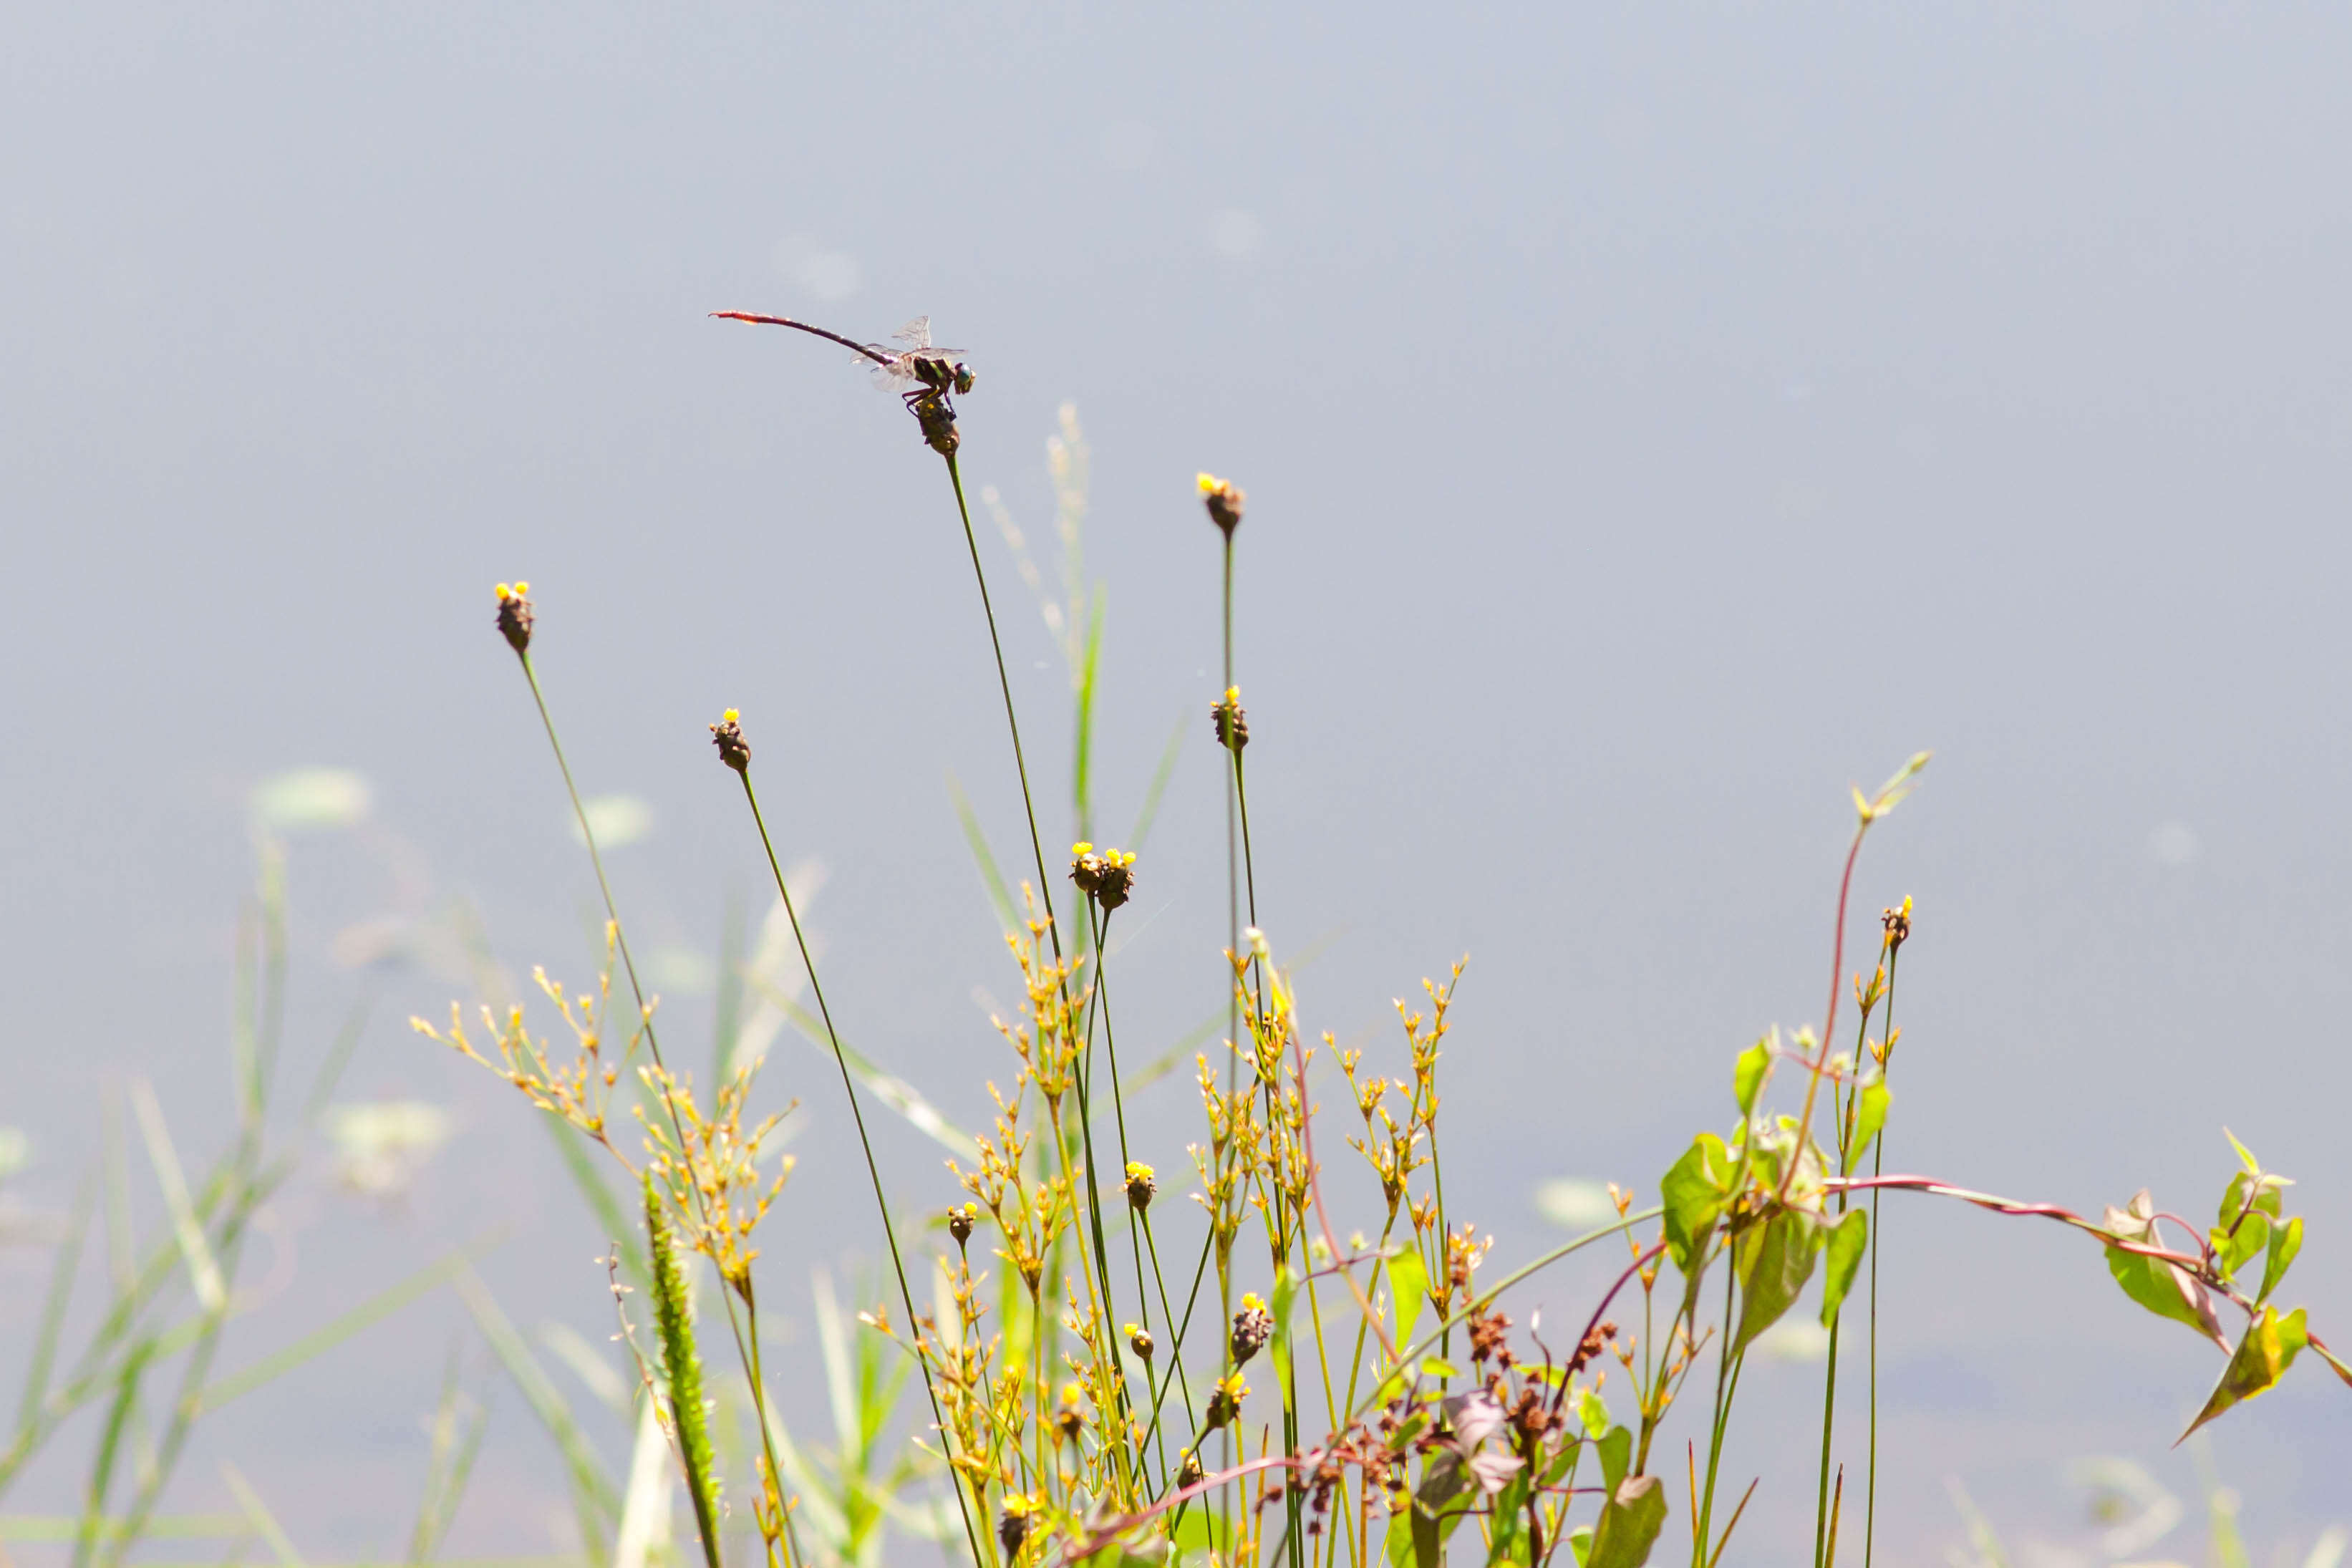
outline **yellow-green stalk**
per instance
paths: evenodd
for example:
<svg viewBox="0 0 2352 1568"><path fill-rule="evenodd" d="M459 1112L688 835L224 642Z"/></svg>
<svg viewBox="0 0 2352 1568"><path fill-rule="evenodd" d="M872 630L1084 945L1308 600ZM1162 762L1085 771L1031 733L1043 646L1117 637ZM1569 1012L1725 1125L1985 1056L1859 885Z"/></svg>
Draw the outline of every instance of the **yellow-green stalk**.
<svg viewBox="0 0 2352 1568"><path fill-rule="evenodd" d="M657 1334L669 1384L672 1423L709 1568L721 1568L715 1467L686 1284L677 1261L673 1234L650 1173L645 1177L644 1194Z"/></svg>

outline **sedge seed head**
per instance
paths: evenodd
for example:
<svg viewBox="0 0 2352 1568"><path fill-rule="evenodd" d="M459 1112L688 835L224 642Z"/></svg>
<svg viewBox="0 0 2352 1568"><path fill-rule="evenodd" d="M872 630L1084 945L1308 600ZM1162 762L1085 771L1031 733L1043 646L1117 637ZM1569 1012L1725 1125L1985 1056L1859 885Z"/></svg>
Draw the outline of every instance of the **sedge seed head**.
<svg viewBox="0 0 2352 1568"><path fill-rule="evenodd" d="M1212 520L1229 541L1241 521L1245 499L1244 492L1229 481L1204 471L1196 475L1196 483Z"/></svg>
<svg viewBox="0 0 2352 1568"><path fill-rule="evenodd" d="M721 721L709 727L722 763L740 774L747 774L751 752L740 728L739 710L730 708L723 711Z"/></svg>
<svg viewBox="0 0 2352 1568"><path fill-rule="evenodd" d="M526 654L531 637L534 615L528 596L530 584L520 581L511 584L501 583L494 585L498 605L496 625L500 633L519 656Z"/></svg>

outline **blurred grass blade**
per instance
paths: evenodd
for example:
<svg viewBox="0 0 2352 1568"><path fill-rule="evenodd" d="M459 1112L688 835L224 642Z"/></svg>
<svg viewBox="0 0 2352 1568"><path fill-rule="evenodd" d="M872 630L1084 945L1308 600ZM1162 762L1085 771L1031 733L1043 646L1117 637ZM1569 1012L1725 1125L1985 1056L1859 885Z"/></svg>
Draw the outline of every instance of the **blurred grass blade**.
<svg viewBox="0 0 2352 1568"><path fill-rule="evenodd" d="M322 1115L353 1055L375 1002L373 996L361 999L347 1016L317 1073L304 1109L304 1122L314 1122Z"/></svg>
<svg viewBox="0 0 2352 1568"><path fill-rule="evenodd" d="M671 1455L651 1400L640 1407L614 1554L614 1568L645 1568L656 1548L667 1552L670 1532ZM707 1561L717 1563L715 1550Z"/></svg>
<svg viewBox="0 0 2352 1568"><path fill-rule="evenodd" d="M1020 930L1020 922L1009 889L990 848L971 802L952 772L948 776L948 784L966 840L1003 930L1010 931Z"/></svg>
<svg viewBox="0 0 2352 1568"><path fill-rule="evenodd" d="M1076 718L1072 765L1073 799L1081 839L1092 837L1091 757L1099 659L1107 609L1107 592L1098 584L1095 591L1082 654L1074 673Z"/></svg>
<svg viewBox="0 0 2352 1568"><path fill-rule="evenodd" d="M587 1338L566 1323L551 1321L542 1326L539 1338L541 1345L572 1371L592 1395L619 1415L630 1416L635 1385L625 1381Z"/></svg>
<svg viewBox="0 0 2352 1568"><path fill-rule="evenodd" d="M747 957L745 915L740 898L730 893L724 907L719 941L714 1024L714 1084L723 1083L732 1071L734 1058L741 1033L743 988L740 972Z"/></svg>
<svg viewBox="0 0 2352 1568"><path fill-rule="evenodd" d="M76 1568L87 1564L98 1542L114 1468L120 1456L121 1440L138 1395L138 1386L152 1353L153 1341L136 1345L124 1363L116 1383L116 1392L101 1430L86 1491L84 1510L78 1529L73 1561Z"/></svg>
<svg viewBox="0 0 2352 1568"><path fill-rule="evenodd" d="M912 1084L881 1070L845 1041L840 1043L841 1055L856 1080L896 1113L959 1158L968 1162L977 1158L977 1146L971 1136L953 1125ZM755 974L747 975L748 984L768 1003L782 1011L810 1043L830 1057L835 1047L821 1018Z"/></svg>
<svg viewBox="0 0 2352 1568"><path fill-rule="evenodd" d="M584 1555L594 1562L607 1559L607 1542L619 1514L619 1496L602 1463L574 1421L568 1405L479 1278L467 1267L461 1267L454 1284L488 1344L562 1453L567 1467Z"/></svg>
<svg viewBox="0 0 2352 1568"><path fill-rule="evenodd" d="M431 1555L436 1538L436 1520L444 1516L439 1503L443 1475L456 1448L458 1411L460 1359L454 1343L446 1359L443 1382L430 1431L430 1447L426 1475L405 1561L411 1565L422 1563Z"/></svg>
<svg viewBox="0 0 2352 1568"><path fill-rule="evenodd" d="M258 1496L234 1466L224 1460L220 1466L223 1477L253 1528L269 1546L283 1568L303 1568L303 1560L290 1540Z"/></svg>
<svg viewBox="0 0 2352 1568"><path fill-rule="evenodd" d="M90 1221L95 1194L92 1184L86 1180L78 1191L65 1235L59 1243L19 1404L16 1425L19 1431L32 1427L47 1385L63 1322Z"/></svg>
<svg viewBox="0 0 2352 1568"><path fill-rule="evenodd" d="M642 1291L651 1287L644 1247L638 1238L639 1226L627 1216L613 1190L606 1184L592 1153L586 1137L569 1125L551 1116L538 1119L550 1131L570 1175L595 1215L597 1223L619 1251L624 1274L631 1285Z"/></svg>
<svg viewBox="0 0 2352 1568"><path fill-rule="evenodd" d="M130 1087L131 1103L197 1299L208 1311L217 1313L226 1309L227 1288L196 1215L186 1182L151 1084L145 1079L136 1079Z"/></svg>
<svg viewBox="0 0 2352 1568"><path fill-rule="evenodd" d="M852 1373L849 1348L838 1300L829 1273L819 1268L811 1285L814 1314L837 1445L836 1459L845 1468L859 1444L861 1424Z"/></svg>
<svg viewBox="0 0 2352 1568"><path fill-rule="evenodd" d="M198 1409L208 1412L258 1388L394 1313L447 1281L469 1274L471 1262L504 1242L504 1232L488 1233L383 1290L311 1332L246 1368L210 1384L197 1396Z"/></svg>
<svg viewBox="0 0 2352 1568"><path fill-rule="evenodd" d="M136 1241L132 1216L127 1147L122 1126L122 1108L117 1093L107 1092L101 1102L101 1163L109 1274L119 1312L124 1310L122 1304L131 1298L142 1275L134 1262Z"/></svg>
<svg viewBox="0 0 2352 1568"><path fill-rule="evenodd" d="M1139 851L1150 834L1165 792L1181 752L1189 729L1190 710L1180 710L1148 788L1136 824L1125 847L1132 851Z"/></svg>

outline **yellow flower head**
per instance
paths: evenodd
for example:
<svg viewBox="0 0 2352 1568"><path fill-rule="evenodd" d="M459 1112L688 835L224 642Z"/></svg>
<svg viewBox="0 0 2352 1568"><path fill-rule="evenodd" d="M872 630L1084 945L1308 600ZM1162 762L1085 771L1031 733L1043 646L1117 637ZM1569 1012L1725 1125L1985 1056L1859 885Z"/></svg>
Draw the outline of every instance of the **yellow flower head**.
<svg viewBox="0 0 2352 1568"><path fill-rule="evenodd" d="M740 721L740 710L730 707L723 711L721 722L726 723L736 723Z"/></svg>
<svg viewBox="0 0 2352 1568"><path fill-rule="evenodd" d="M1094 847L1090 842L1085 841L1080 841L1073 844L1071 852L1074 857L1083 857L1092 852Z"/></svg>
<svg viewBox="0 0 2352 1568"><path fill-rule="evenodd" d="M1195 478L1199 491L1204 496L1214 492L1223 486L1224 481L1206 471L1200 471Z"/></svg>
<svg viewBox="0 0 2352 1568"><path fill-rule="evenodd" d="M1245 1293L1242 1300L1242 1310L1246 1311L1258 1311L1266 1310L1263 1300L1255 1292Z"/></svg>
<svg viewBox="0 0 2352 1568"><path fill-rule="evenodd" d="M1154 1167L1142 1162L1131 1161L1127 1163L1125 1169L1126 1178L1130 1182L1140 1180L1150 1180L1156 1175Z"/></svg>

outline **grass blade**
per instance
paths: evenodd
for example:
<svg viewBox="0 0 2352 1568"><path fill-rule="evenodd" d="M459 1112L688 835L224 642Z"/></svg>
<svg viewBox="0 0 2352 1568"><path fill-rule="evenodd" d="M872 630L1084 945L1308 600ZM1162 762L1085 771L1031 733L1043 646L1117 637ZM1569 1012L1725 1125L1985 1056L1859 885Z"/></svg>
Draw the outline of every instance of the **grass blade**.
<svg viewBox="0 0 2352 1568"><path fill-rule="evenodd" d="M1180 710L1149 786L1134 828L1126 847L1131 850L1139 851L1150 834L1165 792L1183 747L1191 716L1189 710Z"/></svg>
<svg viewBox="0 0 2352 1568"><path fill-rule="evenodd" d="M969 797L952 773L948 775L948 784L964 836L1003 931L1019 931L1020 923L1009 889L990 847Z"/></svg>
<svg viewBox="0 0 2352 1568"><path fill-rule="evenodd" d="M571 1415L569 1406L479 1278L467 1266L457 1274L456 1288L493 1352L558 1447L565 1462L573 1494L575 1517L581 1532L583 1554L599 1562L608 1557L608 1541L619 1512L619 1496L604 1468Z"/></svg>
<svg viewBox="0 0 2352 1568"><path fill-rule="evenodd" d="M59 1243L20 1401L16 1424L19 1431L32 1428L47 1388L89 1221L95 1195L92 1185L87 1180L78 1192L64 1239Z"/></svg>
<svg viewBox="0 0 2352 1568"><path fill-rule="evenodd" d="M131 1103L197 1299L208 1312L221 1312L226 1306L226 1289L222 1273L196 1215L184 1177L152 1087L144 1078L131 1081Z"/></svg>
<svg viewBox="0 0 2352 1568"><path fill-rule="evenodd" d="M637 1238L637 1226L627 1218L616 1195L604 1182L584 1135L552 1116L539 1119L549 1130L571 1177L593 1213L606 1237L619 1249L624 1273L632 1286L643 1291L651 1286L644 1248Z"/></svg>
<svg viewBox="0 0 2352 1568"><path fill-rule="evenodd" d="M451 1279L469 1275L472 1262L504 1242L503 1232L494 1232L454 1251L383 1290L310 1333L246 1368L213 1382L198 1396L198 1410L207 1413L262 1386L397 1311Z"/></svg>
<svg viewBox="0 0 2352 1568"><path fill-rule="evenodd" d="M77 1533L73 1562L77 1568L88 1563L98 1541L113 1470L120 1456L121 1439L137 1400L139 1384L154 1349L152 1340L138 1344L125 1360L101 1433L86 1493L85 1508Z"/></svg>
<svg viewBox="0 0 2352 1568"><path fill-rule="evenodd" d="M977 1159L977 1145L970 1135L955 1126L911 1084L882 1070L843 1040L840 1053L857 1082L917 1129L966 1163ZM829 1057L834 1049L821 1019L786 994L752 974L746 981L762 998L780 1010L811 1043Z"/></svg>
<svg viewBox="0 0 2352 1568"><path fill-rule="evenodd" d="M248 1522L268 1545L283 1568L303 1568L303 1560L289 1538L252 1488L233 1466L224 1461L221 1467L223 1477L242 1509Z"/></svg>
<svg viewBox="0 0 2352 1568"><path fill-rule="evenodd" d="M304 1122L315 1122L324 1111L353 1055L374 1004L373 997L362 998L347 1016L317 1073L304 1109Z"/></svg>

